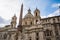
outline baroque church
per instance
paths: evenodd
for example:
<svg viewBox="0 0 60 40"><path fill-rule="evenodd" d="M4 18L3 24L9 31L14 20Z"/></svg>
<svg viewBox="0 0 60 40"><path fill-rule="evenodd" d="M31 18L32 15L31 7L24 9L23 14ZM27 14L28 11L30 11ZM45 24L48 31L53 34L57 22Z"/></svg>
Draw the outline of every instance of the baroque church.
<svg viewBox="0 0 60 40"><path fill-rule="evenodd" d="M22 18L23 10L23 5L22 3L21 8L19 19L19 24L17 25L17 29L16 26L17 23L16 22L17 18L16 15L13 16L11 21L10 25L6 25L5 27L1 28L0 29L0 40L60 40L60 16L56 16L45 18L41 18L40 14L40 10L37 8L35 9L33 14L35 15L33 15L32 16L31 11L32 10L28 9L28 13L23 17L25 18Z"/></svg>

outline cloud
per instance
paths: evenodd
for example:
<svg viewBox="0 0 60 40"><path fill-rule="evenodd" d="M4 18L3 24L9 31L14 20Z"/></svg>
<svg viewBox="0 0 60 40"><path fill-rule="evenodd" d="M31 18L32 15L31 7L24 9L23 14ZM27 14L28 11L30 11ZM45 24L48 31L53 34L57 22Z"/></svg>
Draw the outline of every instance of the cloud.
<svg viewBox="0 0 60 40"><path fill-rule="evenodd" d="M41 16L41 18L46 18L46 16Z"/></svg>
<svg viewBox="0 0 60 40"><path fill-rule="evenodd" d="M55 11L51 13L46 16L41 16L41 18L46 18L56 16L60 15L60 9L58 9ZM56 3L58 4L52 4L52 7L55 8L55 7L58 8L60 5L60 3Z"/></svg>
<svg viewBox="0 0 60 40"><path fill-rule="evenodd" d="M59 10L59 9L55 11L47 16L48 17L56 16L60 15Z"/></svg>
<svg viewBox="0 0 60 40"><path fill-rule="evenodd" d="M8 20L6 20L1 17L0 18L0 27L2 27L9 24L10 21Z"/></svg>
<svg viewBox="0 0 60 40"><path fill-rule="evenodd" d="M22 1L16 0L0 0L0 16L3 17L3 18L9 20L7 19L11 19L11 18L14 14L18 14L17 17L19 15L20 9L21 4L20 6L21 2Z"/></svg>
<svg viewBox="0 0 60 40"><path fill-rule="evenodd" d="M59 13L60 9L58 9L52 13L50 13L47 17L57 16L60 15L60 11ZM60 4L60 3L56 3L51 5L53 6L51 7L55 8L59 8Z"/></svg>
<svg viewBox="0 0 60 40"><path fill-rule="evenodd" d="M41 18L46 18L55 16L59 16L60 14L60 10L59 12L60 9L59 9L55 11L54 12L49 14L50 15L45 16L41 16Z"/></svg>
<svg viewBox="0 0 60 40"><path fill-rule="evenodd" d="M51 5L53 6L51 7L57 7L57 9L60 5L60 3L56 3Z"/></svg>
<svg viewBox="0 0 60 40"><path fill-rule="evenodd" d="M0 0L0 26L2 26L3 24L3 26L7 24L8 25L13 15L16 14L17 15L17 19L18 21L20 10L21 4L25 2L22 0ZM25 8L26 8L26 7L25 6ZM25 13L25 12L24 11L24 13ZM2 18L1 19L1 17L2 17Z"/></svg>
<svg viewBox="0 0 60 40"><path fill-rule="evenodd" d="M5 26L6 25L8 24L0 24L0 28Z"/></svg>
<svg viewBox="0 0 60 40"><path fill-rule="evenodd" d="M5 23L3 18L1 16L0 18L0 24L3 23Z"/></svg>

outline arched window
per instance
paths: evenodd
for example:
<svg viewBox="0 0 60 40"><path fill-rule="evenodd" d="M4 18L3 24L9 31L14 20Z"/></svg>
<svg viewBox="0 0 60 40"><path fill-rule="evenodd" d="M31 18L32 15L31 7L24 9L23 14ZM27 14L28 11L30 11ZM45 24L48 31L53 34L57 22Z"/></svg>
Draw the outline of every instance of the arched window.
<svg viewBox="0 0 60 40"><path fill-rule="evenodd" d="M37 20L36 19L36 24L40 24L41 23Z"/></svg>
<svg viewBox="0 0 60 40"><path fill-rule="evenodd" d="M4 39L6 39L7 38L7 34L5 33L4 35Z"/></svg>
<svg viewBox="0 0 60 40"><path fill-rule="evenodd" d="M36 24L38 21L39 20L36 20Z"/></svg>
<svg viewBox="0 0 60 40"><path fill-rule="evenodd" d="M29 37L29 40L31 40L31 37Z"/></svg>
<svg viewBox="0 0 60 40"><path fill-rule="evenodd" d="M24 23L27 25L27 22Z"/></svg>
<svg viewBox="0 0 60 40"><path fill-rule="evenodd" d="M31 24L32 26L32 21Z"/></svg>
<svg viewBox="0 0 60 40"><path fill-rule="evenodd" d="M37 17L37 13L36 11L36 15Z"/></svg>
<svg viewBox="0 0 60 40"><path fill-rule="evenodd" d="M2 34L0 32L0 38L2 38Z"/></svg>
<svg viewBox="0 0 60 40"><path fill-rule="evenodd" d="M36 33L37 38L39 35L39 33Z"/></svg>
<svg viewBox="0 0 60 40"><path fill-rule="evenodd" d="M55 18L53 18L53 22L55 23Z"/></svg>
<svg viewBox="0 0 60 40"><path fill-rule="evenodd" d="M47 36L51 36L52 35L52 31L51 31L47 29L44 33L46 37Z"/></svg>

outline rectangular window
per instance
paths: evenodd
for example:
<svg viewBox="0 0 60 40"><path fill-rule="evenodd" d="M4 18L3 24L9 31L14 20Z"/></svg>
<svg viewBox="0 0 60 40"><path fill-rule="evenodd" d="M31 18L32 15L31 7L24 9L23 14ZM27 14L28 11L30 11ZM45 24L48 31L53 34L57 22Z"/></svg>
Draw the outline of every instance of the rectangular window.
<svg viewBox="0 0 60 40"><path fill-rule="evenodd" d="M53 19L53 23L55 23L55 19Z"/></svg>
<svg viewBox="0 0 60 40"><path fill-rule="evenodd" d="M36 33L36 40L39 40L39 33Z"/></svg>
<svg viewBox="0 0 60 40"><path fill-rule="evenodd" d="M60 28L60 23L59 25L59 30Z"/></svg>
<svg viewBox="0 0 60 40"><path fill-rule="evenodd" d="M56 36L60 35L58 33L58 31L55 31Z"/></svg>
<svg viewBox="0 0 60 40"><path fill-rule="evenodd" d="M36 38L36 40L39 40L39 38Z"/></svg>
<svg viewBox="0 0 60 40"><path fill-rule="evenodd" d="M60 38L58 37L56 37L56 40L60 40Z"/></svg>
<svg viewBox="0 0 60 40"><path fill-rule="evenodd" d="M32 38L28 39L31 40L31 39Z"/></svg>
<svg viewBox="0 0 60 40"><path fill-rule="evenodd" d="M29 37L29 40L31 40L31 37Z"/></svg>
<svg viewBox="0 0 60 40"><path fill-rule="evenodd" d="M31 24L32 26L32 21Z"/></svg>
<svg viewBox="0 0 60 40"><path fill-rule="evenodd" d="M51 38L47 38L46 40L51 40Z"/></svg>
<svg viewBox="0 0 60 40"><path fill-rule="evenodd" d="M59 22L59 17L57 19Z"/></svg>

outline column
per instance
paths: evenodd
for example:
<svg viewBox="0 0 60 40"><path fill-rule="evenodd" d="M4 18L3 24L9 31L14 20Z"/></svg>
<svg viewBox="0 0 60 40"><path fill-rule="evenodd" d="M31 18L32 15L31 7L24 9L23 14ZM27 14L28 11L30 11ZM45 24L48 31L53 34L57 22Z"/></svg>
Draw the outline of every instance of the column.
<svg viewBox="0 0 60 40"><path fill-rule="evenodd" d="M44 40L44 33L45 32L41 31L39 33L39 40Z"/></svg>
<svg viewBox="0 0 60 40"><path fill-rule="evenodd" d="M56 40L55 35L55 30L53 25L51 25L52 27L52 40Z"/></svg>
<svg viewBox="0 0 60 40"><path fill-rule="evenodd" d="M26 33L25 36L24 40L25 38L25 40L29 40L28 36L30 35Z"/></svg>
<svg viewBox="0 0 60 40"><path fill-rule="evenodd" d="M31 33L31 38L32 40L36 40L36 33L34 32Z"/></svg>

